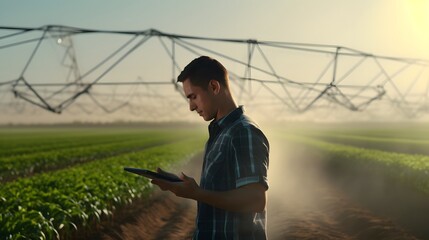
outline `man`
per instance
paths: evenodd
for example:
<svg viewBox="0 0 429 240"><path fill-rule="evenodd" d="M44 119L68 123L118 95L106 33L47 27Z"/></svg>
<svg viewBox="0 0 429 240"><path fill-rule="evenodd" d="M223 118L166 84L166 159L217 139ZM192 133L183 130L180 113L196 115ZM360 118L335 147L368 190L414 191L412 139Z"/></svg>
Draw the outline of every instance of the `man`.
<svg viewBox="0 0 429 240"><path fill-rule="evenodd" d="M211 121L209 128L209 138L206 146L200 184L199 186L194 179L182 173L180 177L184 182L175 183L157 179L152 180L152 183L157 185L163 190L171 191L177 196L196 200L198 204L198 209L196 221L196 230L194 234L194 239L243 239L247 240L256 239L266 239L266 192L268 188L267 174L269 159L269 142L262 132L243 112L243 108L237 106L230 92L228 74L223 65L216 60L208 57L202 56L194 60L186 66L178 77L178 82L182 82L185 95L189 101L190 111L196 111L206 121Z"/></svg>

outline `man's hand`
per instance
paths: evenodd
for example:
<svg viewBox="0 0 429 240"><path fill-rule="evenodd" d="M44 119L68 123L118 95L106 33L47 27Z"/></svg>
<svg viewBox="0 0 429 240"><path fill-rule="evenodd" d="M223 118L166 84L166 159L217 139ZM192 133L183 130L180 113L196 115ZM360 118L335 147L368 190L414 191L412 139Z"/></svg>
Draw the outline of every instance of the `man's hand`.
<svg viewBox="0 0 429 240"><path fill-rule="evenodd" d="M252 183L233 190L225 191L211 191L200 188L194 179L185 175L183 172L179 177L184 182L171 182L160 179L154 179L150 182L159 186L164 191L172 191L176 196L191 199L211 205L215 207L235 212L260 212L265 209L266 201L266 188L260 183ZM166 172L159 168L156 170L160 173L174 175L174 174Z"/></svg>
<svg viewBox="0 0 429 240"><path fill-rule="evenodd" d="M163 191L169 191L173 192L176 196L186 198L195 199L195 194L199 187L194 178L189 177L187 176L183 173L178 177L184 182L172 182L160 179L154 179L150 182L160 187ZM158 167L157 172L163 174L177 177L176 175L165 171L159 168Z"/></svg>

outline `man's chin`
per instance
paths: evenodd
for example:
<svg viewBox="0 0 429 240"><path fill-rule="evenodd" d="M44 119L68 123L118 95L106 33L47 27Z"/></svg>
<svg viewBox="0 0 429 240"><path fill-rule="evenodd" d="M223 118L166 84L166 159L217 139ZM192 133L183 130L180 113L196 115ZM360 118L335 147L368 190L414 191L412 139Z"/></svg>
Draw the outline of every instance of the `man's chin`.
<svg viewBox="0 0 429 240"><path fill-rule="evenodd" d="M210 121L214 119L215 118L205 117L207 116L202 116L202 118L206 121Z"/></svg>

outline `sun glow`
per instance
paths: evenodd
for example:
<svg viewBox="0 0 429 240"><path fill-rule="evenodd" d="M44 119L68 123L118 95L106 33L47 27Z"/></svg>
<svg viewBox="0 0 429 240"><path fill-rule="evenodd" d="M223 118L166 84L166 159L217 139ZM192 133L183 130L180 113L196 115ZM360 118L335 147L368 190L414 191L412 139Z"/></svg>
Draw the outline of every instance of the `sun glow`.
<svg viewBox="0 0 429 240"><path fill-rule="evenodd" d="M429 52L429 0L408 0L406 1L402 1L402 5L405 16L404 16L406 21L405 23L409 28L410 33L412 37L417 38L420 43L424 46L427 46L421 51Z"/></svg>
<svg viewBox="0 0 429 240"><path fill-rule="evenodd" d="M410 18L418 29L425 30L426 32L428 31L429 23L429 1L427 0L409 0L403 2L408 5L409 15L410 13Z"/></svg>

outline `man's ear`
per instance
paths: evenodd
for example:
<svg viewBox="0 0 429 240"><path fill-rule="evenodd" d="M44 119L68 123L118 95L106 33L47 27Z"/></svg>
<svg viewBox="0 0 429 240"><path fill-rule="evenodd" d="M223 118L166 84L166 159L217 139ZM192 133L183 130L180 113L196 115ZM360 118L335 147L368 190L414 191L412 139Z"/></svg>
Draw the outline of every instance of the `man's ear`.
<svg viewBox="0 0 429 240"><path fill-rule="evenodd" d="M209 85L210 86L208 86L211 91L216 95L220 92L221 87L219 81L215 80L210 80Z"/></svg>

